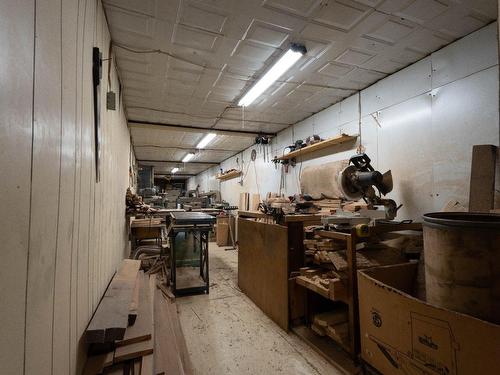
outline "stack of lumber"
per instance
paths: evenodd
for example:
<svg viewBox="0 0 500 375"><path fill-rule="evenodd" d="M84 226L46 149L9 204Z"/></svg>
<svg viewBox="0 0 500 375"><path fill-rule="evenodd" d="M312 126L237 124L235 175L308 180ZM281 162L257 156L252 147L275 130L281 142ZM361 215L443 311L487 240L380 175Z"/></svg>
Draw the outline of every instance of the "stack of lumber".
<svg viewBox="0 0 500 375"><path fill-rule="evenodd" d="M315 333L321 336L327 336L331 338L342 346L348 348L349 335L348 326L348 312L346 306L342 308L339 307L332 311L325 312L314 315L313 321L311 328Z"/></svg>
<svg viewBox="0 0 500 375"><path fill-rule="evenodd" d="M158 284L156 275L150 276L139 270L140 261L125 260L110 284L85 334L86 341L90 343L88 358L83 375L110 374L140 375L161 374L191 374L191 367L186 347L178 319L176 305L172 300L165 299L162 290L159 285L165 283L162 278ZM104 329L104 334L98 335L98 328ZM104 336L104 341L96 339ZM127 289L126 295L122 290ZM128 285L124 289L123 284ZM112 334L108 334L108 329Z"/></svg>

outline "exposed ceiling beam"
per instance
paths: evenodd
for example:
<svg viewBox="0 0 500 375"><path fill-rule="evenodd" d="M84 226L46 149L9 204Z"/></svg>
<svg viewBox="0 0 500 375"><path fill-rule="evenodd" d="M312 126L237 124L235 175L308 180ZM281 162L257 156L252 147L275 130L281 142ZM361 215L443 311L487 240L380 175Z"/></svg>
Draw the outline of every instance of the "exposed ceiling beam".
<svg viewBox="0 0 500 375"><path fill-rule="evenodd" d="M165 123L153 122L145 121L129 120L128 123L130 127L140 128L155 127L175 129L186 131L201 133L214 133L222 135L237 136L243 136L254 137L258 135L263 135L271 137L275 137L277 133L260 132L256 132L241 130L217 129L211 128L195 127L197 126L180 125Z"/></svg>
<svg viewBox="0 0 500 375"><path fill-rule="evenodd" d="M195 152L199 150L195 147L172 146L167 146L148 144L134 144L133 147L138 148L151 148L172 149L177 149L182 150L191 151ZM223 152L239 152L239 150L231 149L208 148L204 148L200 150L202 151Z"/></svg>
<svg viewBox="0 0 500 375"><path fill-rule="evenodd" d="M140 162L156 163L154 162L161 163L167 163L178 164L183 163L180 159L179 161L171 160L163 160L145 159L137 159L137 162L142 163ZM221 163L217 162L211 162L193 161L189 161L189 162L185 164L191 164L210 165L217 165Z"/></svg>
<svg viewBox="0 0 500 375"><path fill-rule="evenodd" d="M175 174L169 173L156 173L153 175L158 176L162 176L179 177L191 177L198 176L195 174L183 174L173 173Z"/></svg>

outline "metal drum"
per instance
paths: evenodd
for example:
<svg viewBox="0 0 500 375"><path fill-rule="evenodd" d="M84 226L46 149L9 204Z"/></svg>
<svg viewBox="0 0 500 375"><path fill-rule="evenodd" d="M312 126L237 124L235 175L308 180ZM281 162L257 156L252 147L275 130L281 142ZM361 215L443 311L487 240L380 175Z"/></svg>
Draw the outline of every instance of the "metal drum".
<svg viewBox="0 0 500 375"><path fill-rule="evenodd" d="M500 214L453 212L439 212L424 215L424 253L427 302L442 307L474 316L495 323L500 323Z"/></svg>

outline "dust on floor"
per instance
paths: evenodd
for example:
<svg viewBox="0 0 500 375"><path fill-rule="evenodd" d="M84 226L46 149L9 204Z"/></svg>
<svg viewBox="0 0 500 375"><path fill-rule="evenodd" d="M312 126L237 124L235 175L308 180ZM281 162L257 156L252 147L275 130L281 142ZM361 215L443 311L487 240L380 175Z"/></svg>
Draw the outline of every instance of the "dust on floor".
<svg viewBox="0 0 500 375"><path fill-rule="evenodd" d="M260 375L277 374L327 374L331 375L342 374L338 370L326 361L293 333L286 333L272 321L244 294L237 288L237 251L217 247L214 243L210 243L209 254L210 278L210 294L177 298L179 317L195 373L200 375L211 374L256 374Z"/></svg>

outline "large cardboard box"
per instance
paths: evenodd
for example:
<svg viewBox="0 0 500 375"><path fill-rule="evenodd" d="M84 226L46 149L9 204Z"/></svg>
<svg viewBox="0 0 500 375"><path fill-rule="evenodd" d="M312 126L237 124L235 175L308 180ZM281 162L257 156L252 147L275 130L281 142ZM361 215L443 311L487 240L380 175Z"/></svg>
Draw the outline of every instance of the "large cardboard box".
<svg viewBox="0 0 500 375"><path fill-rule="evenodd" d="M423 301L414 297L416 288L418 265L413 263L368 269L358 272L359 308L360 317L361 353L362 359L385 375L486 375L500 374L500 326L463 314L430 305Z"/></svg>

